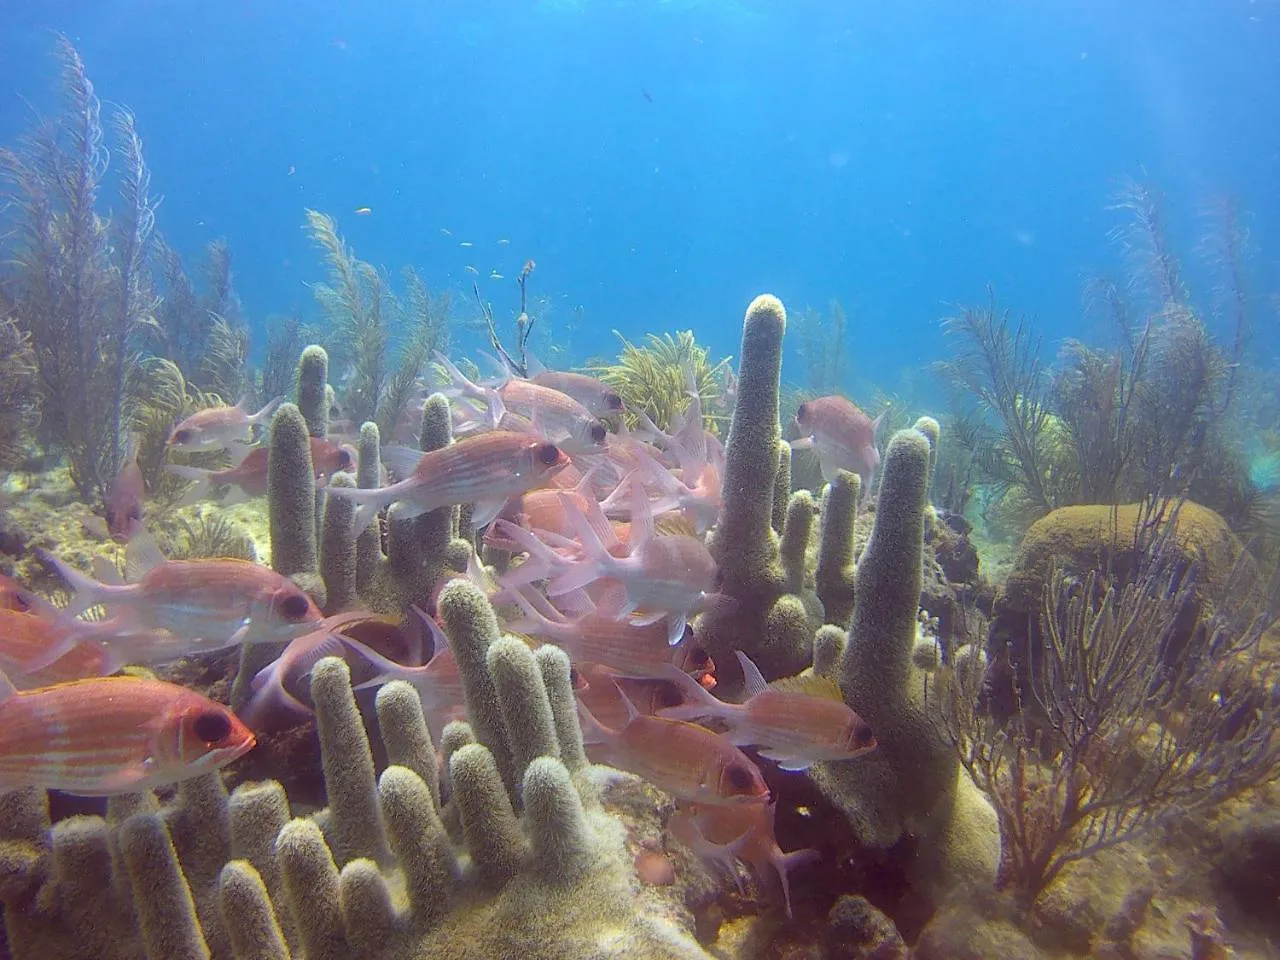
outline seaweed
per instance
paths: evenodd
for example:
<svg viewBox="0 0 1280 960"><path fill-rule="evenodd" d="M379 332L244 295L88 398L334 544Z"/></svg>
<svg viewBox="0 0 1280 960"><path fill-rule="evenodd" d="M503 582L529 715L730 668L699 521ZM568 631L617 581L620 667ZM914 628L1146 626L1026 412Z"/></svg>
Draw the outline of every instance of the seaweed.
<svg viewBox="0 0 1280 960"><path fill-rule="evenodd" d="M731 357L712 363L707 349L697 344L692 331L680 331L675 334L647 335L644 347L634 344L615 329L615 334L622 343L622 349L615 363L589 366L583 369L611 386L621 397L627 410L644 412L660 429L667 430L688 406L690 400L685 368L691 369L709 428L718 433L723 428L725 417L710 412L725 388L725 376Z"/></svg>
<svg viewBox="0 0 1280 960"><path fill-rule="evenodd" d="M430 297L422 280L410 268L406 273L408 305L402 303L383 274L372 265L356 258L339 233L334 218L314 210L306 210L307 230L324 252L330 281L312 285L313 293L334 331L332 351L338 363L349 368L340 400L348 417L356 423L375 421L386 435L390 435L415 383L433 352L447 345L449 299Z"/></svg>
<svg viewBox="0 0 1280 960"><path fill-rule="evenodd" d="M11 317L0 315L0 469L12 467L21 461L38 413L38 404L35 355L28 337Z"/></svg>
<svg viewBox="0 0 1280 960"><path fill-rule="evenodd" d="M84 502L101 501L122 465L127 449L127 387L140 361L139 350L145 331L154 329L156 304L147 263L157 201L150 194L148 171L132 114L121 108L111 124L119 144L119 205L109 221L97 212L109 158L97 97L79 54L66 38L60 38L63 104L60 115L39 121L17 150L0 149L0 175L10 184L9 199L18 213L14 257L14 315L31 342L39 375L43 435L68 458L74 483Z"/></svg>

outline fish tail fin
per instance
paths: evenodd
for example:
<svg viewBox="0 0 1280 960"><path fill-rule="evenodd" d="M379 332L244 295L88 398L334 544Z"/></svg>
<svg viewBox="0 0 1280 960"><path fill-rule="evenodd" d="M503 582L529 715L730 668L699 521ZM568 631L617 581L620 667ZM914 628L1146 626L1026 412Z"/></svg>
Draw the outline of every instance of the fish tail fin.
<svg viewBox="0 0 1280 960"><path fill-rule="evenodd" d="M448 373L456 390L462 395L481 401L487 407L490 427L496 429L506 413L504 402L497 390L480 386L472 381L440 351L435 351L435 358Z"/></svg>
<svg viewBox="0 0 1280 960"><path fill-rule="evenodd" d="M101 602L111 589L110 585L106 585L75 569L46 550L38 549L37 554L44 563L54 569L72 591L72 596L68 604L62 611L69 616L78 616Z"/></svg>
<svg viewBox="0 0 1280 960"><path fill-rule="evenodd" d="M282 402L287 398L282 395L271 400L255 413L249 415L248 422L251 427L261 423L270 418Z"/></svg>
<svg viewBox="0 0 1280 960"><path fill-rule="evenodd" d="M779 877L783 893L786 916L790 919L793 915L790 885L790 872L795 868L803 864L817 861L821 859L821 853L815 848L806 848L784 853L775 846L774 852L770 854L769 859Z"/></svg>
<svg viewBox="0 0 1280 960"><path fill-rule="evenodd" d="M213 471L198 467L174 464L164 464L163 471L193 482L194 486L184 493L177 505L181 506L190 505L203 499L208 495L211 484L211 478Z"/></svg>
<svg viewBox="0 0 1280 960"><path fill-rule="evenodd" d="M673 665L666 665L661 672L661 678L673 684L679 692L683 701L679 706L659 708L655 715L666 719L687 720L708 717L719 717L725 714L727 705L709 692L691 676Z"/></svg>
<svg viewBox="0 0 1280 960"><path fill-rule="evenodd" d="M580 699L577 703L577 708L584 744L599 744L608 743L616 736L616 732L604 726L591 712Z"/></svg>

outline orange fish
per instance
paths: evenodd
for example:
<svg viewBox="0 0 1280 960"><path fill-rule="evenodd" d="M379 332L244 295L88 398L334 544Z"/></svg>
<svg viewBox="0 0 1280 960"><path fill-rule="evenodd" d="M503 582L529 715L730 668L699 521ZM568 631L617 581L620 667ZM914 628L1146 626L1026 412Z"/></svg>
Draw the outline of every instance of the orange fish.
<svg viewBox="0 0 1280 960"><path fill-rule="evenodd" d="M877 742L871 729L842 699L838 687L828 679L819 675L789 677L770 686L750 659L740 651L735 652L744 673L749 698L741 705L716 699L688 675L673 667L665 669L664 676L679 686L686 705L662 710L661 716L673 719L715 718L729 726L728 739L737 746L755 745L761 748L760 755L777 762L782 770L801 770L818 761L851 759L874 750Z"/></svg>
<svg viewBox="0 0 1280 960"><path fill-rule="evenodd" d="M180 422L171 433L168 443L171 448L191 452L205 450L228 449L237 444L247 443L255 426L268 420L282 401L281 397L271 401L254 414L248 413L240 403L235 406L219 406L202 409Z"/></svg>
<svg viewBox="0 0 1280 960"><path fill-rule="evenodd" d="M51 683L101 676L115 672L122 665L101 641L105 637L115 636L112 625L106 621L86 621L67 616L40 598L32 598L38 603L26 612L0 608L0 669L10 673L17 688L26 689Z"/></svg>
<svg viewBox="0 0 1280 960"><path fill-rule="evenodd" d="M619 729L604 728L581 702L579 708L585 742L597 745L593 749L603 762L635 774L677 798L712 804L760 803L768 798L769 792L759 770L751 760L724 737L691 723L641 715L634 705L624 697L628 713L627 723Z"/></svg>
<svg viewBox="0 0 1280 960"><path fill-rule="evenodd" d="M246 753L256 744L253 734L224 706L182 686L133 676L84 679L20 693L0 674L0 792L32 786L86 796L109 796L167 785L216 770Z"/></svg>
<svg viewBox="0 0 1280 960"><path fill-rule="evenodd" d="M128 584L102 583L72 568L43 550L40 556L58 571L75 593L65 612L73 617L101 603L122 616L137 632L161 630L172 634L180 655L214 650L245 643L287 641L306 632L322 615L307 593L289 579L264 566L240 560L161 561L145 572L137 582Z"/></svg>
<svg viewBox="0 0 1280 960"><path fill-rule="evenodd" d="M538 486L569 464L569 457L555 445L535 436L507 431L496 430L460 440L446 447L422 454L412 472L404 479L387 487L368 489L330 487L329 495L354 500L358 504L354 528L359 532L371 523L379 510L396 502L406 502L412 510L400 514L407 517L454 504L474 503L473 522L478 528L487 525L500 511L508 498Z"/></svg>
<svg viewBox="0 0 1280 960"><path fill-rule="evenodd" d="M214 470L167 463L165 471L196 482L196 486L183 497L186 503L204 498L212 484L237 486L247 497L266 496L270 448L265 446L252 449L236 467ZM323 438L311 438L310 442L313 471L317 480L324 480L336 472L353 469L354 459L350 450Z"/></svg>
<svg viewBox="0 0 1280 960"><path fill-rule="evenodd" d="M790 444L793 449L813 449L818 458L824 479L829 482L833 481L841 469L858 474L862 478L863 490L868 490L872 474L881 460L876 444L876 433L883 419L883 414L873 420L849 400L839 395L818 397L799 405L794 422L801 436Z"/></svg>

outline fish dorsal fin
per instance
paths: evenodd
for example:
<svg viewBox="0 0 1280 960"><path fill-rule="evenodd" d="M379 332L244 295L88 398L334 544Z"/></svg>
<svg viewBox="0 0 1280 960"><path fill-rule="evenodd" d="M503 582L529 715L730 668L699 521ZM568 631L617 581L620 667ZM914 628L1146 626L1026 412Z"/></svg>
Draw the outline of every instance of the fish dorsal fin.
<svg viewBox="0 0 1280 960"><path fill-rule="evenodd" d="M102 555L96 555L91 558L90 566L93 576L102 583L112 585L124 585L127 581L114 562Z"/></svg>
<svg viewBox="0 0 1280 960"><path fill-rule="evenodd" d="M136 582L149 571L167 562L167 561L156 540L150 533L145 532L132 539L125 550L125 567L124 576L126 582Z"/></svg>
<svg viewBox="0 0 1280 960"><path fill-rule="evenodd" d="M734 652L742 669L748 695L752 697L767 690L768 685L760 671L747 655L741 651Z"/></svg>
<svg viewBox="0 0 1280 960"><path fill-rule="evenodd" d="M547 367L534 355L526 350L525 357L526 370L530 379L542 373L547 372Z"/></svg>
<svg viewBox="0 0 1280 960"><path fill-rule="evenodd" d="M410 604L410 610L419 619L432 641L432 651L430 660L450 650L449 639L437 622L420 607L415 604ZM419 662L430 662L425 660Z"/></svg>
<svg viewBox="0 0 1280 960"><path fill-rule="evenodd" d="M769 689L779 692L815 697L843 702L843 696L836 682L820 674L806 672L791 677L781 678L769 684Z"/></svg>

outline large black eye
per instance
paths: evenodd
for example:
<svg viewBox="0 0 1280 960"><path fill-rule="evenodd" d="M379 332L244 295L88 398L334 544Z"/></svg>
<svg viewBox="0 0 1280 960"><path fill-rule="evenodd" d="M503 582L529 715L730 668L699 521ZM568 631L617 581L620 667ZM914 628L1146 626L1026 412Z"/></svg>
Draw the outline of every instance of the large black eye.
<svg viewBox="0 0 1280 960"><path fill-rule="evenodd" d="M697 647L691 651L688 659L688 663L697 669L705 668L711 660L710 654L704 649Z"/></svg>
<svg viewBox="0 0 1280 960"><path fill-rule="evenodd" d="M299 620L306 616L310 608L310 603L304 594L299 593L290 595L283 600L280 606L283 616L287 619L293 621Z"/></svg>
<svg viewBox="0 0 1280 960"><path fill-rule="evenodd" d="M743 792L748 792L754 785L754 779L748 769L741 765L736 764L728 767L726 772L729 783L734 789Z"/></svg>
<svg viewBox="0 0 1280 960"><path fill-rule="evenodd" d="M874 739L873 731L869 725L862 723L855 728L854 735L854 740L857 745L865 745L871 743Z"/></svg>
<svg viewBox="0 0 1280 960"><path fill-rule="evenodd" d="M350 452L344 449L339 452L339 470L346 470L350 468L352 464L352 458Z"/></svg>
<svg viewBox="0 0 1280 960"><path fill-rule="evenodd" d="M559 462L560 458L560 450L556 445L548 443L539 447L537 451L537 458L539 462L546 466L552 466Z"/></svg>
<svg viewBox="0 0 1280 960"><path fill-rule="evenodd" d="M694 630L691 624L686 623L681 638L680 643L690 643L694 638ZM705 658L705 653L703 655Z"/></svg>
<svg viewBox="0 0 1280 960"><path fill-rule="evenodd" d="M171 439L173 443L184 444L190 441L191 437L191 432L185 429L175 431Z"/></svg>
<svg viewBox="0 0 1280 960"><path fill-rule="evenodd" d="M589 430L589 435L590 439L593 444L601 444L605 442L607 431L603 425L597 422L592 424Z"/></svg>
<svg viewBox="0 0 1280 960"><path fill-rule="evenodd" d="M570 679L571 688L578 689L582 683L582 678L577 666L571 664L569 680Z"/></svg>
<svg viewBox="0 0 1280 960"><path fill-rule="evenodd" d="M609 393L604 396L604 401L607 408L614 411L618 411L623 409L623 401L619 394L613 393Z"/></svg>
<svg viewBox="0 0 1280 960"><path fill-rule="evenodd" d="M232 726L230 720L225 714L216 712L207 712L199 715L193 720L192 729L196 736L203 742L211 744L218 743L227 737L231 732Z"/></svg>
<svg viewBox="0 0 1280 960"><path fill-rule="evenodd" d="M798 406L796 413L796 420L803 420L807 415L807 403L803 403Z"/></svg>

